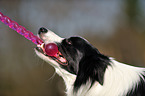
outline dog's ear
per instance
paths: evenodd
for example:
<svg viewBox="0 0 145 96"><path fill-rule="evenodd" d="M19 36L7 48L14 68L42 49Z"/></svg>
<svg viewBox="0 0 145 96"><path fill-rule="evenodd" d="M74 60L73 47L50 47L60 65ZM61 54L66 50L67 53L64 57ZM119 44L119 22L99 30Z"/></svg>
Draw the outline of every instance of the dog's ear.
<svg viewBox="0 0 145 96"><path fill-rule="evenodd" d="M109 61L108 57L101 54L97 54L97 55L87 57L86 55L84 58L83 57L79 65L79 70L74 84L74 88L77 89L80 87L81 87L81 85L85 84L89 81L91 83L90 88L94 83L95 81L99 82L102 86L103 84L104 78L104 74L107 67L109 63Z"/></svg>

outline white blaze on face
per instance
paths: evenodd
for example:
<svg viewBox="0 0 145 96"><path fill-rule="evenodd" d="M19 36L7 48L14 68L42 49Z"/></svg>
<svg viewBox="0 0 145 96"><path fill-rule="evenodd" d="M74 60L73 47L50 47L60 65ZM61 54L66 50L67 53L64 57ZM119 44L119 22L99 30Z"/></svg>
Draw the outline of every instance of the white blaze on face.
<svg viewBox="0 0 145 96"><path fill-rule="evenodd" d="M41 34L40 37L44 42L45 44L57 42L61 42L64 38L62 38L60 37L50 30L47 31L49 32Z"/></svg>
<svg viewBox="0 0 145 96"><path fill-rule="evenodd" d="M62 77L64 80L67 86L65 87L68 89L73 89L73 85L72 87L74 81L76 78L76 76L68 72L64 69L63 70L60 66L60 64L59 64L54 60L50 57L46 56L42 53L38 51L35 49L36 54L42 59L51 65L55 68L57 74L58 73L61 77L62 75ZM52 32L53 31L48 30L48 32L46 33L42 33L38 36L43 40L44 44L53 43L57 43L55 42L61 43L64 38L59 37L59 36ZM66 59L63 59L61 56L59 59L64 62L66 62ZM43 48L41 47L44 45L39 45L41 46L37 46L39 47Z"/></svg>
<svg viewBox="0 0 145 96"><path fill-rule="evenodd" d="M62 38L57 35L53 32L49 30L47 31L49 32L39 34L39 36L43 41L44 43L42 45L38 45L37 47L41 47L43 50L42 46L45 44L59 42L57 43L61 43L64 38ZM55 67L59 67L59 64L55 61L49 57L47 56L46 56L40 52L39 52L36 50L35 49L36 54L42 59L49 63L50 64L54 67L57 68Z"/></svg>

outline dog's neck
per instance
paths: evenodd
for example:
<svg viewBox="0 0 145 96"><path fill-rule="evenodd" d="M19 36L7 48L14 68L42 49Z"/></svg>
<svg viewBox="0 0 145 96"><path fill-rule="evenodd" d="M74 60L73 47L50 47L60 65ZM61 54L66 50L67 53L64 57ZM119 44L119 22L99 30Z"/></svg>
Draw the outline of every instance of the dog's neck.
<svg viewBox="0 0 145 96"><path fill-rule="evenodd" d="M106 96L106 93L110 92L111 87L114 86L114 88L118 88L120 89L113 89L115 90L111 92L116 92L114 91L116 90L118 90L117 95L112 95L116 93L109 93L112 94L108 96L117 96L119 94L126 92L131 88L132 84L133 82L133 84L137 82L138 82L139 77L137 76L140 76L135 74L141 74L140 70L137 69L139 68L134 67L121 63L118 62L111 58L111 63L112 63L111 65L113 66L110 66L106 69L104 81L105 81L102 87L102 85L101 85L96 81L92 87L94 88L91 91L90 86L91 83L89 81L84 85L81 86L77 92L78 93L74 93L73 89L74 87L74 83L76 79L76 75L74 75L70 73L63 69L56 68L57 75L58 73L64 80L66 87L66 92L67 96L91 96L89 95L94 96L94 95L96 96L96 94L100 96L100 94L105 94ZM129 83L130 81L130 84L126 84L128 80ZM126 89L122 89L125 87L122 86L127 86L124 88L128 88ZM96 90L95 92L97 93L94 93L94 91L95 89ZM125 73L124 74L124 75L121 74ZM120 82L120 83L118 82L119 80ZM131 80L133 79L134 81ZM114 79L115 78L117 79ZM124 80L126 81L123 81Z"/></svg>
<svg viewBox="0 0 145 96"><path fill-rule="evenodd" d="M73 85L76 78L76 75L72 74L61 68L55 68L57 74L62 77L64 81L66 86L66 90L68 91L69 90L73 90ZM67 93L68 93L68 92L67 91ZM69 96L69 95L68 94L68 96Z"/></svg>

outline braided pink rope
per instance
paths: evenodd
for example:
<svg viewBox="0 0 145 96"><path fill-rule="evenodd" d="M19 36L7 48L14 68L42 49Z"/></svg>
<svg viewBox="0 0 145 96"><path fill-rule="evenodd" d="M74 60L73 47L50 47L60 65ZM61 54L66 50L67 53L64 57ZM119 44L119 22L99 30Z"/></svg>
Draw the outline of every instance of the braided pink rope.
<svg viewBox="0 0 145 96"><path fill-rule="evenodd" d="M8 25L11 29L15 30L15 31L29 40L30 40L37 45L41 45L43 42L40 38L36 36L31 32L27 30L22 26L20 25L16 22L11 20L9 17L5 16L0 12L0 22L1 20L4 24Z"/></svg>

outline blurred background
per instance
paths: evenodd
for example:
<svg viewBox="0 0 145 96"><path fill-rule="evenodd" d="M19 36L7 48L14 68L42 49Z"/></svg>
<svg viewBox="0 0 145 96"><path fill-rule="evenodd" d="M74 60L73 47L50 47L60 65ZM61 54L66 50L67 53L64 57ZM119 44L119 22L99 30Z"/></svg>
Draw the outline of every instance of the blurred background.
<svg viewBox="0 0 145 96"><path fill-rule="evenodd" d="M111 56L122 62L137 66L141 66L145 67L145 0L82 0L21 0L0 0L0 10L4 15L8 16L12 19L17 22L21 25L25 27L36 35L40 27L44 27L48 28L63 37L67 37L75 35L79 35L84 37L94 45L102 53L106 55ZM36 56L34 50L35 44L21 36L7 26L0 22L0 96L65 96L65 88L63 80L55 73L53 68L48 64Z"/></svg>

